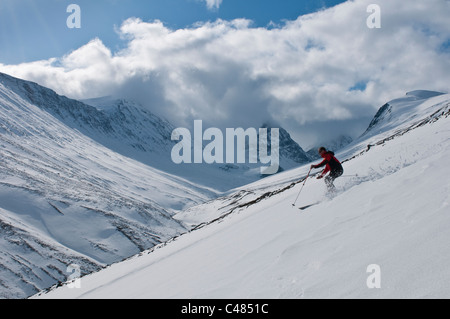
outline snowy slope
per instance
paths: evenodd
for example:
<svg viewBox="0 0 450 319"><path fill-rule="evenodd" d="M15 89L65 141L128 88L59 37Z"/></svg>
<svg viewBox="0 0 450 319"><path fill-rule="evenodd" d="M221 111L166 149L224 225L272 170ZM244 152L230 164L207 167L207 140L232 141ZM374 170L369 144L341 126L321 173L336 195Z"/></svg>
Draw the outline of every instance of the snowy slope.
<svg viewBox="0 0 450 319"><path fill-rule="evenodd" d="M450 167L446 164L450 155L450 94L425 98L415 97L414 102L407 98L391 103L391 118L383 117L367 134L344 149L337 157L344 159L345 174L359 174L353 178L343 177L336 182L340 194L331 200L324 197L324 182L312 179L308 183L297 206L307 205L318 200L322 203L303 212L291 206L299 190L298 180L309 170L307 166L265 179L237 190L235 194L210 202L176 216L180 219L189 222L194 230L164 245L94 274L82 278L81 289L69 289L65 286L40 296L44 298L314 298L318 297L333 298L414 298L450 297L450 253L448 249L450 221ZM368 277L367 266L377 263L381 268L381 289L368 289L366 282Z"/></svg>
<svg viewBox="0 0 450 319"><path fill-rule="evenodd" d="M430 112L430 108L436 107L441 99L446 100L447 98L445 94L438 92L420 90L408 92L405 97L393 100L381 107L370 124L367 130L362 137L364 138L368 135L377 135L384 131L388 131L397 128L406 123L410 123L417 119L422 118L428 114L432 114L434 112Z"/></svg>
<svg viewBox="0 0 450 319"><path fill-rule="evenodd" d="M118 261L165 241L185 231L186 227L172 216L175 211L200 203L217 196L215 192L182 179L157 170L113 152L64 123L51 113L59 111L61 115L79 112L79 119L94 126L102 123L88 116L90 111L96 113L95 109L71 108L71 104L55 104L50 91L0 74L0 283L0 298L25 297L67 278L66 267L72 263L79 264L85 274L111 263ZM108 130L107 124L103 129Z"/></svg>
<svg viewBox="0 0 450 319"><path fill-rule="evenodd" d="M448 110L449 94L427 91L416 91L409 93L405 97L388 102L390 112L388 117L379 116L385 112L386 106L381 107L375 116L367 131L359 138L337 152L337 157L344 162L362 155L369 151L372 147L385 144L385 142L407 133L419 127L433 122ZM277 193L285 188L292 187L294 182L298 182L298 175L294 170L239 188L231 195L213 201L215 206L212 210L208 203L193 207L177 214L177 218L194 227L198 224L202 224L228 213L230 208L238 202L246 203L256 200L262 196L271 196L273 192ZM303 168L305 176L309 167ZM317 198L312 195L314 203Z"/></svg>

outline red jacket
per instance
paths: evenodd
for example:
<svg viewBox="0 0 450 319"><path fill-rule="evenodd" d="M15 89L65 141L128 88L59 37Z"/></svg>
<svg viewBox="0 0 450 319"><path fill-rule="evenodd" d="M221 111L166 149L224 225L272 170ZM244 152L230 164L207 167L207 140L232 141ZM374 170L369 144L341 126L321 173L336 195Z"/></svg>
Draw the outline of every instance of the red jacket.
<svg viewBox="0 0 450 319"><path fill-rule="evenodd" d="M336 155L332 152L325 152L322 156L324 159L321 163L313 166L315 168L319 168L325 166L327 167L324 170L321 175L324 176L329 172L332 171L336 171L343 170L342 166L338 159L333 155Z"/></svg>

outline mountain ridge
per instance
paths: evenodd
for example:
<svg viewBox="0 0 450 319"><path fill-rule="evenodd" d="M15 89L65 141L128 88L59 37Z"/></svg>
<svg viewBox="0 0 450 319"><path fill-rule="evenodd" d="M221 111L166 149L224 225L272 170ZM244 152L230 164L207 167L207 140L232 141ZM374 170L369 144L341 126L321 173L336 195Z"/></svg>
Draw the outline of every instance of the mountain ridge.
<svg viewBox="0 0 450 319"><path fill-rule="evenodd" d="M35 83L18 79L5 74L0 75L0 79L23 96L31 103L48 112L70 127L77 130L102 145L122 155L133 159L171 175L175 175L220 192L226 191L244 185L262 178L259 172L260 164L212 164L198 165L173 163L170 156L172 147L177 143L171 140L172 131L176 128L170 122L157 116L138 104L124 99L111 97L96 98L80 101L70 99L59 95L52 90ZM300 146L291 138L289 133L281 128L280 171L292 168L308 161L308 157ZM215 182L214 179L221 179L220 183Z"/></svg>

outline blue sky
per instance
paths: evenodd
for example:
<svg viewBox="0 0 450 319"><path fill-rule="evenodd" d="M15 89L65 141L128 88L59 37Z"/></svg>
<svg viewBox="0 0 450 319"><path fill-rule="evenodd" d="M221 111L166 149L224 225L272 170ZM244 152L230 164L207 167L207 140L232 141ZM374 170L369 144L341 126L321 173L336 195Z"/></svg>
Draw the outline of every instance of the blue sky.
<svg viewBox="0 0 450 319"><path fill-rule="evenodd" d="M230 20L236 18L245 18L253 20L256 26L265 26L272 21L277 23L285 19L294 20L299 16L308 13L343 2L339 0L277 0L224 0L218 9L208 9L205 1L199 0L39 0L0 0L0 63L7 64L15 64L61 56L78 48L97 36L112 50L120 48L122 44L114 30L114 26L120 26L123 21L130 17L138 17L145 21L160 20L169 27L175 29L186 27L198 21L207 21L219 19ZM69 15L66 11L67 6L72 3L78 4L82 11L82 29L67 29L66 20Z"/></svg>

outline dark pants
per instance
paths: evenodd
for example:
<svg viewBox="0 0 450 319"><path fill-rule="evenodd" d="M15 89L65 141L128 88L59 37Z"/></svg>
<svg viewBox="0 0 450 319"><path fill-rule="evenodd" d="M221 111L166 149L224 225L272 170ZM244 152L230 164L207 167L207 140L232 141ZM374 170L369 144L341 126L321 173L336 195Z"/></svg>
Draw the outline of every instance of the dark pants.
<svg viewBox="0 0 450 319"><path fill-rule="evenodd" d="M332 170L328 176L326 177L325 178L325 182L328 188L328 191L333 192L335 191L334 180L343 175L343 169L339 169L337 170Z"/></svg>

